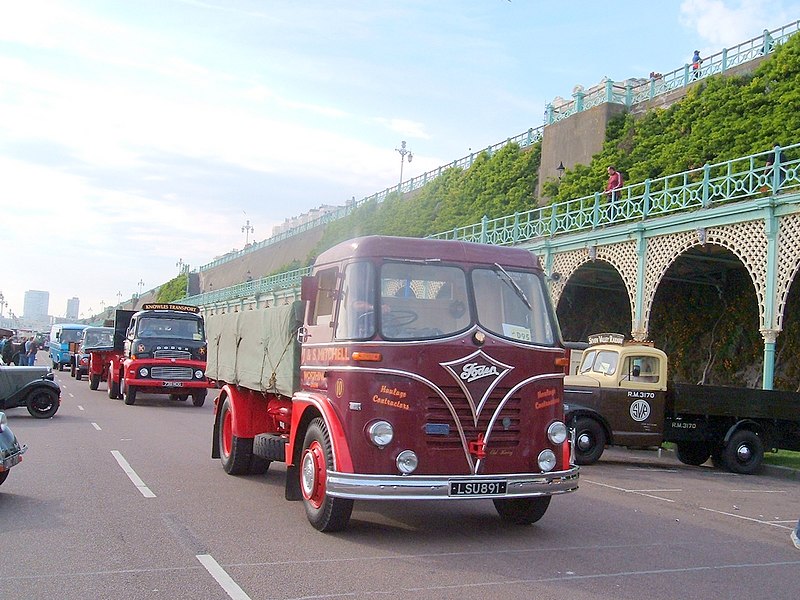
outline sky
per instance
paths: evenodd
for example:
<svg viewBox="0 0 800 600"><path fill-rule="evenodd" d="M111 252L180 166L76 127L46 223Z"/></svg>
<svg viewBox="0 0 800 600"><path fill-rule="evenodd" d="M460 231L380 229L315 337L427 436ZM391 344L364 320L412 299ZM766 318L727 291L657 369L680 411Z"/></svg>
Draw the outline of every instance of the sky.
<svg viewBox="0 0 800 600"><path fill-rule="evenodd" d="M526 0L27 0L0 5L0 221L4 238L0 272L3 316L22 316L25 290L49 291L49 314L64 317L68 298L80 298L80 314L86 317L173 279L183 264L195 269L232 250L269 237L274 226L322 205L341 205L397 185L403 158L397 150L405 140L414 160L402 163L405 180L543 124L545 105L558 96L569 99L576 84L589 88L607 77L616 81L682 68L696 48L708 56L800 18L800 0L730 0L541 2Z"/></svg>

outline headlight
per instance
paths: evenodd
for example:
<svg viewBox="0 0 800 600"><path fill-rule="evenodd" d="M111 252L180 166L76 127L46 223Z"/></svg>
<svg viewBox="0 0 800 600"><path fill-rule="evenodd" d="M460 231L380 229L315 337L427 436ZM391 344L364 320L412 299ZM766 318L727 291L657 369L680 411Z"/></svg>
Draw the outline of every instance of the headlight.
<svg viewBox="0 0 800 600"><path fill-rule="evenodd" d="M373 423L368 427L368 435L371 442L380 448L384 447L392 441L393 437L393 427L389 422L380 420Z"/></svg>
<svg viewBox="0 0 800 600"><path fill-rule="evenodd" d="M200 379L202 379L204 374L202 370L199 369L194 372L195 378Z"/></svg>
<svg viewBox="0 0 800 600"><path fill-rule="evenodd" d="M396 461L397 468L402 474L407 475L413 473L416 469L418 465L418 457L412 450L404 450L397 456Z"/></svg>
<svg viewBox="0 0 800 600"><path fill-rule="evenodd" d="M139 375L142 377L147 377L149 373L148 369L146 367L142 367L139 371Z"/></svg>
<svg viewBox="0 0 800 600"><path fill-rule="evenodd" d="M564 423L559 421L555 421L548 427L547 434L548 437L552 443L558 445L563 443L567 438L567 429Z"/></svg>
<svg viewBox="0 0 800 600"><path fill-rule="evenodd" d="M543 472L549 472L555 467L556 463L556 457L552 450L546 449L539 453L538 459L538 463L540 468Z"/></svg>

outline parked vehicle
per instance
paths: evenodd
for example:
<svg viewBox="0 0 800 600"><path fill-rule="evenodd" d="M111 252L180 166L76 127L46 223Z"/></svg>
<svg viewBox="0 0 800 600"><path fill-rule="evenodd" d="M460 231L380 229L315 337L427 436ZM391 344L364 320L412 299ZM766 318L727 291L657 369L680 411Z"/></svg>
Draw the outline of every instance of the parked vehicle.
<svg viewBox="0 0 800 600"><path fill-rule="evenodd" d="M113 327L90 327L83 330L81 339L73 356L71 367L71 375L79 381L89 373L90 361L91 354L94 349L99 349L104 350L113 349L113 337L114 331Z"/></svg>
<svg viewBox="0 0 800 600"><path fill-rule="evenodd" d="M578 468L571 464L571 446L563 420L562 385L567 360L538 259L525 250L459 242L373 236L351 240L322 253L296 293L303 301L209 316L209 374L222 389L216 401L211 453L229 474L265 473L272 461L286 462L285 496L289 500L302 500L310 524L320 531L337 531L348 525L354 500L491 499L502 519L521 524L532 524L544 516L553 495L570 492L578 488Z"/></svg>
<svg viewBox="0 0 800 600"><path fill-rule="evenodd" d="M83 324L68 324L56 324L52 326L50 334L49 349L49 356L52 363L52 368L61 371L64 367L72 364L72 357L75 351L76 346L80 340L83 330L88 326Z"/></svg>
<svg viewBox="0 0 800 600"><path fill-rule="evenodd" d="M56 414L60 404L60 388L54 380L53 372L48 367L28 366L16 366L0 365L0 410L6 410L11 408L24 406L33 417L40 418L49 418Z"/></svg>
<svg viewBox="0 0 800 600"><path fill-rule="evenodd" d="M22 461L23 455L27 450L27 445L20 445L16 437L8 426L7 418L4 412L0 412L0 486L6 480L12 467L16 466Z"/></svg>
<svg viewBox="0 0 800 600"><path fill-rule="evenodd" d="M761 466L765 450L800 450L800 393L715 386L668 383L667 357L664 352L649 345L625 342L620 334L601 334L590 338L591 345L584 352L577 375L566 377L564 382L565 416L576 437L576 463L583 465L593 464L600 458L606 445L617 445L635 448L660 447L663 441L676 443L678 459L686 464L699 465L711 458L713 465L739 473L754 473Z"/></svg>
<svg viewBox="0 0 800 600"><path fill-rule="evenodd" d="M210 384L206 376L206 362L207 344L203 319L197 307L177 304L152 303L143 305L142 310L135 312L118 310L115 318L115 353L110 353L108 393L112 399L122 395L126 404L133 405L139 393L169 394L173 398L186 399L191 394L193 404L198 407L204 404ZM124 338L116 332L125 331Z"/></svg>

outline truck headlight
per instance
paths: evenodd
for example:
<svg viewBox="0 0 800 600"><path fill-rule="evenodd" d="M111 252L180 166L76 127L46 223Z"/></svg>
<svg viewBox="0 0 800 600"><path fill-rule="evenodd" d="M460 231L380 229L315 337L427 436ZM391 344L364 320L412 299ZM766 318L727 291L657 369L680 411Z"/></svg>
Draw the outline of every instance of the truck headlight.
<svg viewBox="0 0 800 600"><path fill-rule="evenodd" d="M149 372L147 368L145 367L143 367L139 369L139 372L138 372L141 377L147 377L149 374Z"/></svg>
<svg viewBox="0 0 800 600"><path fill-rule="evenodd" d="M203 371L199 369L198 369L194 372L195 378L200 379L202 379L204 375Z"/></svg>
<svg viewBox="0 0 800 600"><path fill-rule="evenodd" d="M386 421L381 420L370 424L367 431L370 441L379 448L383 448L391 442L394 434L392 425Z"/></svg>
<svg viewBox="0 0 800 600"><path fill-rule="evenodd" d="M412 450L404 450L396 457L396 465L398 469L402 474L407 475L413 473L416 469L418 465L418 457Z"/></svg>
<svg viewBox="0 0 800 600"><path fill-rule="evenodd" d="M547 431L547 435L549 439L553 444L558 445L562 444L567 438L567 429L564 423L560 421L556 421L551 423Z"/></svg>
<svg viewBox="0 0 800 600"><path fill-rule="evenodd" d="M548 472L555 468L556 464L556 457L552 450L548 449L544 449L538 456L538 464L542 472Z"/></svg>

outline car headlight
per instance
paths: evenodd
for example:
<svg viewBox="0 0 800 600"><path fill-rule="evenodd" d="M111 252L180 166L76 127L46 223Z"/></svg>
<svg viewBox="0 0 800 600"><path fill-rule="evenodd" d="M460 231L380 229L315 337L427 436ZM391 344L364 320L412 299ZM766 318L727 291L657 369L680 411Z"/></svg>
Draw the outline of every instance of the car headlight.
<svg viewBox="0 0 800 600"><path fill-rule="evenodd" d="M413 473L416 469L418 465L418 457L412 450L405 450L400 452L396 459L396 465L398 469L402 474L407 475Z"/></svg>
<svg viewBox="0 0 800 600"><path fill-rule="evenodd" d="M538 460L538 464L542 472L548 472L555 468L556 464L556 457L552 450L546 449L539 453Z"/></svg>
<svg viewBox="0 0 800 600"><path fill-rule="evenodd" d="M567 439L567 429L564 423L560 421L555 421L548 427L547 434L548 437L553 444L560 445Z"/></svg>
<svg viewBox="0 0 800 600"><path fill-rule="evenodd" d="M380 448L384 447L392 441L394 433L392 425L386 421L381 420L370 424L367 431L369 438L372 443Z"/></svg>
<svg viewBox="0 0 800 600"><path fill-rule="evenodd" d="M139 375L142 377L147 377L149 373L148 369L146 367L142 367L139 371Z"/></svg>
<svg viewBox="0 0 800 600"><path fill-rule="evenodd" d="M200 379L202 379L204 375L203 371L199 369L198 369L194 372L195 378Z"/></svg>

